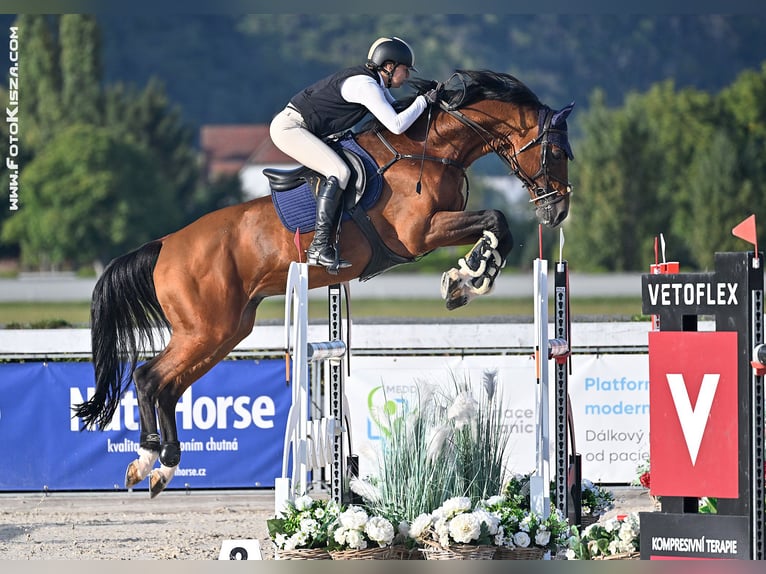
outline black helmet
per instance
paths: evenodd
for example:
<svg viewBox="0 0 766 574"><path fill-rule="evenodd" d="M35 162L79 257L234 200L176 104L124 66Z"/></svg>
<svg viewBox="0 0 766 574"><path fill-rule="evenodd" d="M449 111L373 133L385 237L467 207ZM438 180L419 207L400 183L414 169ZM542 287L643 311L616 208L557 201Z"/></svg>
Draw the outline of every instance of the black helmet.
<svg viewBox="0 0 766 574"><path fill-rule="evenodd" d="M414 54L408 43L397 37L381 37L372 44L368 53L368 63L372 63L376 67L381 67L386 61L392 61L397 64L402 64L415 71L419 71L414 66Z"/></svg>

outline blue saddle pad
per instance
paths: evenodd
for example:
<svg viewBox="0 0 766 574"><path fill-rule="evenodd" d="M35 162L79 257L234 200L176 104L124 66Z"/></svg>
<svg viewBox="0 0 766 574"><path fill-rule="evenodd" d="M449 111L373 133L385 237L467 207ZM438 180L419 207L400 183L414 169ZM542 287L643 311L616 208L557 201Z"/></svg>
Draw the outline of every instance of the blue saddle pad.
<svg viewBox="0 0 766 574"><path fill-rule="evenodd" d="M276 210L282 223L289 231L294 232L299 228L301 234L313 231L316 223L316 199L308 183L304 183L293 189L276 192L272 191L271 196ZM362 160L366 173L366 187L358 205L365 210L369 209L379 198L382 187L382 176L377 173L378 166L372 158L356 141L352 135L348 135L337 142L343 147L357 154ZM350 214L344 210L343 220L350 219Z"/></svg>

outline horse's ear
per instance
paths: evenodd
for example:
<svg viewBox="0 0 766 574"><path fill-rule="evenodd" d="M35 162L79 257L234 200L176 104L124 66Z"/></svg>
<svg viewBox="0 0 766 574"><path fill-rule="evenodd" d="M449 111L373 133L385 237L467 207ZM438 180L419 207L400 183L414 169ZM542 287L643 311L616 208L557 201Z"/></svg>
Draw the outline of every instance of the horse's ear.
<svg viewBox="0 0 766 574"><path fill-rule="evenodd" d="M566 121L567 117L569 116L573 109L575 103L573 100L572 102L560 110L555 113L551 121L551 125L556 126Z"/></svg>

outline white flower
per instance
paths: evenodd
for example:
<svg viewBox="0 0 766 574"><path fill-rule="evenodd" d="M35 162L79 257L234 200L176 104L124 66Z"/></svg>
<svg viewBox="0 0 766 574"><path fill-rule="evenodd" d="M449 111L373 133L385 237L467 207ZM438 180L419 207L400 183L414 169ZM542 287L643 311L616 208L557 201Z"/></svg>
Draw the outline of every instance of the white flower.
<svg viewBox="0 0 766 574"><path fill-rule="evenodd" d="M625 542L630 542L638 534L632 530L632 526L624 522L619 529L618 535L619 539Z"/></svg>
<svg viewBox="0 0 766 574"><path fill-rule="evenodd" d="M415 539L422 538L424 533L431 525L433 521L432 516L429 514L423 513L416 517L412 523L411 528L410 526L409 536Z"/></svg>
<svg viewBox="0 0 766 574"><path fill-rule="evenodd" d="M448 519L460 513L471 511L471 501L469 497L454 497L445 501L440 508L433 514Z"/></svg>
<svg viewBox="0 0 766 574"><path fill-rule="evenodd" d="M343 546L346 546L350 549L364 549L367 547L367 543L361 531L355 529L345 528L338 528L334 533L334 538L337 543Z"/></svg>
<svg viewBox="0 0 766 574"><path fill-rule="evenodd" d="M618 530L620 527L620 522L616 518L612 518L605 521L603 525L605 530L608 532L612 532Z"/></svg>
<svg viewBox="0 0 766 574"><path fill-rule="evenodd" d="M394 536L394 528L390 521L389 521L383 517L375 516L370 518L365 526L365 531L369 538L382 546L390 544Z"/></svg>
<svg viewBox="0 0 766 574"><path fill-rule="evenodd" d="M294 534L293 537L296 543L297 548L298 547L307 545L309 541L309 536L304 531L299 531Z"/></svg>
<svg viewBox="0 0 766 574"><path fill-rule="evenodd" d="M304 496L297 497L294 502L294 505L297 511L302 511L310 509L314 501L311 497L307 495L302 495Z"/></svg>
<svg viewBox="0 0 766 574"><path fill-rule="evenodd" d="M318 522L311 518L305 518L300 520L300 531L309 534L313 534L318 532L319 526Z"/></svg>
<svg viewBox="0 0 766 574"><path fill-rule="evenodd" d="M533 519L531 515L528 514L524 516L524 517L519 523L519 529L525 533L529 533L530 529L531 523Z"/></svg>
<svg viewBox="0 0 766 574"><path fill-rule="evenodd" d="M545 530L541 530L536 534L535 539L535 544L539 546L547 546L550 541L550 535L551 535L550 531Z"/></svg>
<svg viewBox="0 0 766 574"><path fill-rule="evenodd" d="M478 517L473 513L465 513L456 515L449 523L449 534L457 543L469 543L479 537L481 533L481 523Z"/></svg>
<svg viewBox="0 0 766 574"><path fill-rule="evenodd" d="M496 505L504 501L505 497L501 495L496 495L489 498L485 501L485 505L489 507Z"/></svg>
<svg viewBox="0 0 766 574"><path fill-rule="evenodd" d="M499 519L495 514L490 513L483 509L476 509L473 513L478 519L482 523L486 524L488 530L488 534L493 535L497 533L499 525Z"/></svg>
<svg viewBox="0 0 766 574"><path fill-rule="evenodd" d="M365 510L361 507L352 505L347 510L340 514L339 519L342 527L346 528L359 530L363 529L369 518Z"/></svg>
<svg viewBox="0 0 766 574"><path fill-rule="evenodd" d="M570 548L567 548L565 552L565 553L567 560L574 560L576 559L576 555L574 550Z"/></svg>
<svg viewBox="0 0 766 574"><path fill-rule="evenodd" d="M285 545L287 541L287 537L283 534L281 533L277 533L274 541L277 548L284 549Z"/></svg>
<svg viewBox="0 0 766 574"><path fill-rule="evenodd" d="M478 402L467 392L461 392L455 399L454 403L448 410L447 414L449 419L454 419L456 427L459 429L473 420L478 410Z"/></svg>
<svg viewBox="0 0 766 574"><path fill-rule="evenodd" d="M367 542L364 537L362 532L359 530L347 530L346 540L348 545L351 549L359 549L359 550L367 548Z"/></svg>
<svg viewBox="0 0 766 574"><path fill-rule="evenodd" d="M531 541L530 537L528 533L523 531L521 531L514 534L513 539L515 545L521 547L528 547Z"/></svg>

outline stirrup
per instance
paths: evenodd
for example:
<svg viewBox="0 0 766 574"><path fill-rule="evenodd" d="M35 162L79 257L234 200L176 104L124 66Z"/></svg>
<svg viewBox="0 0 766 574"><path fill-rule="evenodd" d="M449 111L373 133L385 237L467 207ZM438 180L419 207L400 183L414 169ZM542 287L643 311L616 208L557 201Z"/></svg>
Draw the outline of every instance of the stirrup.
<svg viewBox="0 0 766 574"><path fill-rule="evenodd" d="M344 269L350 267L351 263L345 260L339 259L338 250L331 246L327 246L323 248L314 248L311 244L306 252L307 262L309 266L318 266L326 268L329 273L333 274L337 274L339 269ZM329 251L333 254L326 253Z"/></svg>

